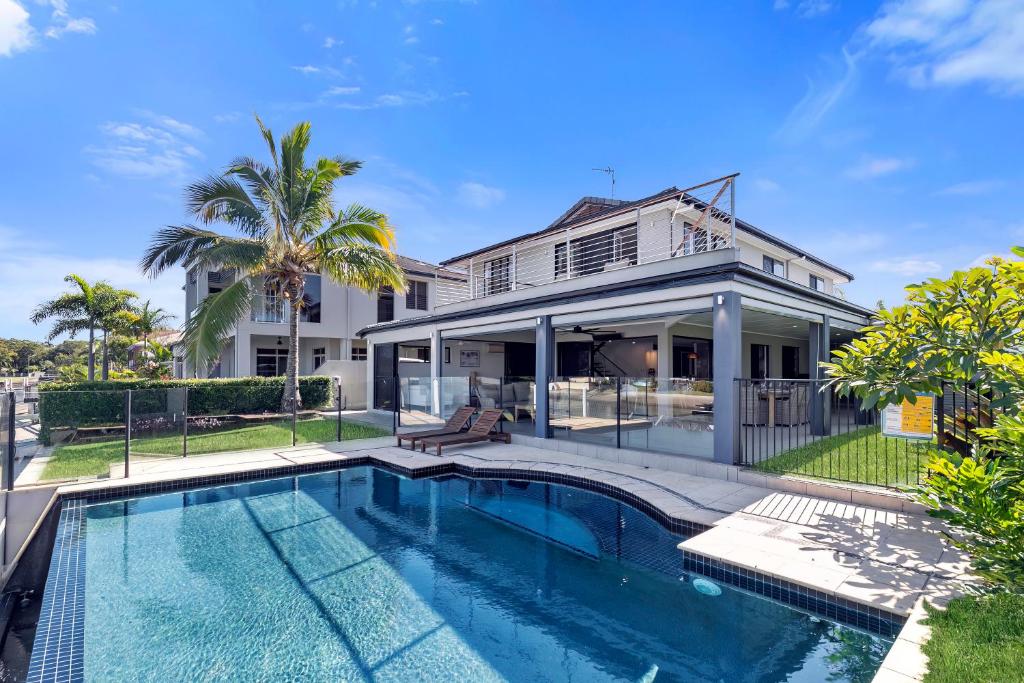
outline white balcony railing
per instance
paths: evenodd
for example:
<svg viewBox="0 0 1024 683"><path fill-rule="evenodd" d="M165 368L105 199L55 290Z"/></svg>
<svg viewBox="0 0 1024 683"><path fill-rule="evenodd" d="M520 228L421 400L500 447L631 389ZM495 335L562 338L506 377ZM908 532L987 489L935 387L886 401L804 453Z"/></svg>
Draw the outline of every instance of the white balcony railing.
<svg viewBox="0 0 1024 683"><path fill-rule="evenodd" d="M251 321L255 322L272 323L287 323L290 319L290 310L289 301L283 297L270 295L258 295L253 297L251 309Z"/></svg>
<svg viewBox="0 0 1024 683"><path fill-rule="evenodd" d="M527 290L550 283L578 278L639 265L735 247L735 228L732 209L734 203L733 176L683 191L660 208L633 213L629 224L620 227L590 226L570 228L534 239L520 242L477 255L457 266L448 266L449 275L438 274L436 285L437 306L486 297L511 291Z"/></svg>

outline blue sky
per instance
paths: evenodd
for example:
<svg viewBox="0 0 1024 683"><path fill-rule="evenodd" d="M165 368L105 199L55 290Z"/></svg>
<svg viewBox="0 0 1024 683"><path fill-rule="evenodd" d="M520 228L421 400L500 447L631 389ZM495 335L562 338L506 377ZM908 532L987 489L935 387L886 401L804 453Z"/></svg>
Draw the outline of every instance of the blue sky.
<svg viewBox="0 0 1024 683"><path fill-rule="evenodd" d="M278 134L299 120L312 121L315 152L363 159L365 170L342 183L339 200L359 200L391 215L403 254L434 261L545 225L582 195L608 193L608 179L590 169L611 165L617 170L617 197L632 198L738 171L737 215L855 273L847 297L864 304L901 301L903 284L964 267L1023 241L1024 1L898 0L882 3L830 0L765 0L761 2L366 2L149 2L0 0L0 124L4 133L4 180L0 185L0 278L8 292L0 301L0 336L42 337L46 332L26 320L33 305L62 290L61 276L70 271L134 288L179 315L184 311L178 272L147 282L134 266L154 230L183 221L181 187L241 154L265 154L251 115L257 111Z"/></svg>

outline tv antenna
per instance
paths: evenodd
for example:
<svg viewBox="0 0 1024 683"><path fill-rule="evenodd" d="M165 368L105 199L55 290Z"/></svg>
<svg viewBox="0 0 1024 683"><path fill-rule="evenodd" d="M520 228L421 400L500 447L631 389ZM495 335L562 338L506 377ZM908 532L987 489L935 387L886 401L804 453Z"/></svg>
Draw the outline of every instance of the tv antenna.
<svg viewBox="0 0 1024 683"><path fill-rule="evenodd" d="M615 186L615 169L610 166L604 168L592 168L593 171L601 172L605 173L609 175L611 180L611 194L610 198L614 200Z"/></svg>

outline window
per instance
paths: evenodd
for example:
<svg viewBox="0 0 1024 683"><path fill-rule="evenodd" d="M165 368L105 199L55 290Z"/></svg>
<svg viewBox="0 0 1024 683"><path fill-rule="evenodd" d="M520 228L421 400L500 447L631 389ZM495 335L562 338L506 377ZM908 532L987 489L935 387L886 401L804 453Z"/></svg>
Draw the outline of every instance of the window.
<svg viewBox="0 0 1024 683"><path fill-rule="evenodd" d="M306 275L302 300L302 307L300 310L300 321L306 322L321 323L321 275L310 274Z"/></svg>
<svg viewBox="0 0 1024 683"><path fill-rule="evenodd" d="M378 294L377 309L377 322L388 322L394 320L394 293L393 288L389 286L385 286L379 290Z"/></svg>
<svg viewBox="0 0 1024 683"><path fill-rule="evenodd" d="M809 285L811 288L821 292L825 292L825 283L824 279L816 275L812 274L809 277Z"/></svg>
<svg viewBox="0 0 1024 683"><path fill-rule="evenodd" d="M557 278L566 276L568 270L567 247L567 243L560 243L555 245L554 255L555 261L554 265L555 269L555 277Z"/></svg>
<svg viewBox="0 0 1024 683"><path fill-rule="evenodd" d="M780 277L786 277L786 272L785 264L783 261L767 256L763 256L763 269L764 271Z"/></svg>
<svg viewBox="0 0 1024 683"><path fill-rule="evenodd" d="M406 308L410 310L421 310L425 311L428 309L427 288L427 282L422 281L410 280L408 283L408 290L406 296Z"/></svg>
<svg viewBox="0 0 1024 683"><path fill-rule="evenodd" d="M485 267L485 283L486 295L493 295L511 290L510 276L511 256L506 255L486 262Z"/></svg>
<svg viewBox="0 0 1024 683"><path fill-rule="evenodd" d="M256 375L265 377L280 376L285 374L287 366L288 349L284 347L274 347L270 348L257 348L256 353Z"/></svg>
<svg viewBox="0 0 1024 683"><path fill-rule="evenodd" d="M750 358L750 377L756 379L763 379L770 376L770 366L769 359L770 349L769 345L759 344L752 344Z"/></svg>
<svg viewBox="0 0 1024 683"><path fill-rule="evenodd" d="M367 361L367 348L364 346L359 346L353 345L351 349L351 353L350 358L354 361Z"/></svg>
<svg viewBox="0 0 1024 683"><path fill-rule="evenodd" d="M636 265L637 253L637 227L634 225L614 231L612 237L612 262L628 261L632 265Z"/></svg>
<svg viewBox="0 0 1024 683"><path fill-rule="evenodd" d="M326 360L326 347L317 347L313 349L312 356L312 368L313 372L323 365Z"/></svg>

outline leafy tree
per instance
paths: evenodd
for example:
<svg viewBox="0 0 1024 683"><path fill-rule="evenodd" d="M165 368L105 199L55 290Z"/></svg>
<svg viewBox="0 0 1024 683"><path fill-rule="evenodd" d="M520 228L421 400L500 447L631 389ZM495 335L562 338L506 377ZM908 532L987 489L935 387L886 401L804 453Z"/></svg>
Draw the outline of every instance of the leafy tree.
<svg viewBox="0 0 1024 683"><path fill-rule="evenodd" d="M133 312L134 320L131 326L133 333L143 342L144 346L148 344L149 337L153 332L158 330L175 317L163 309L158 307L151 307L151 301L147 300L144 304Z"/></svg>
<svg viewBox="0 0 1024 683"><path fill-rule="evenodd" d="M110 371L111 347L112 341L117 341L116 350L119 351L126 364L127 358L127 349L133 341L126 336L131 334L136 321L136 317L132 301L137 295L127 290L112 290L106 298L106 310L99 320L102 333L102 380L108 380Z"/></svg>
<svg viewBox="0 0 1024 683"><path fill-rule="evenodd" d="M134 296L134 293L116 289L104 282L90 283L77 274L69 274L64 280L72 285L72 291L39 305L32 313L31 320L36 324L51 318L56 319L47 337L48 341L65 334L72 337L81 332L88 332L88 379L94 379L95 367L95 331L110 323L110 317L124 300Z"/></svg>
<svg viewBox="0 0 1024 683"><path fill-rule="evenodd" d="M958 533L950 540L971 554L974 571L995 584L1024 589L1024 356L1024 262L992 258L985 266L955 272L947 279L934 279L907 288L907 304L878 312L878 318L861 336L834 353L834 362L823 364L840 392L855 392L868 408L915 400L916 392L971 391L981 405L974 415L944 415L939 432L944 443L949 420L963 420L971 438L961 452L931 449L926 480L916 491L917 498L928 506L932 515L947 520ZM1013 248L1015 255L1024 257L1024 248Z"/></svg>
<svg viewBox="0 0 1024 683"><path fill-rule="evenodd" d="M234 229L235 235L226 235L192 225L169 227L158 231L140 264L152 277L175 265L204 270L231 270L237 277L221 292L207 296L185 326L183 341L186 351L195 362L216 357L222 340L240 318L249 314L254 295L269 292L281 295L290 306L288 359L282 408L301 405L298 381L298 324L307 274L318 273L344 286L354 286L370 292L387 285L402 291L405 287L404 275L392 252L394 237L385 215L356 203L342 210L336 209L332 198L336 180L357 172L362 162L340 158L320 158L307 167L305 155L310 142L310 123L300 123L277 142L257 116L259 128L270 155L270 166L248 156L235 160L221 176L211 176L187 187L187 210L203 225L222 223Z"/></svg>

